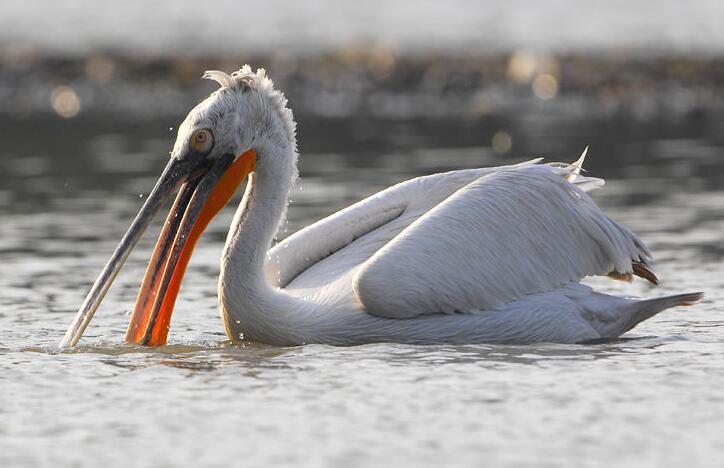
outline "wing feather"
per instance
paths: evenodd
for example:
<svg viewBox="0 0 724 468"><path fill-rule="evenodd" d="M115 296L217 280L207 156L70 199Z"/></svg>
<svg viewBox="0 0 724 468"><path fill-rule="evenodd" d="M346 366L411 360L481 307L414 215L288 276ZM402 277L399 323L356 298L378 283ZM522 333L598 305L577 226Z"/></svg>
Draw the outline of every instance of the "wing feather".
<svg viewBox="0 0 724 468"><path fill-rule="evenodd" d="M383 317L404 318L437 313L473 312L492 309L528 295L561 287L589 275L624 274L633 272L632 260L644 262L651 256L643 243L631 232L604 215L579 185L590 186L578 173L581 165L524 165L483 175L462 188L415 221L366 261L356 272L353 282L355 294L367 312Z"/></svg>
<svg viewBox="0 0 724 468"><path fill-rule="evenodd" d="M366 234L398 218L404 213L406 219L414 219L423 214L461 188L483 175L503 170L535 164L541 160L537 159L512 166L461 170L420 177L402 182L360 201L301 230L280 242L269 251L266 267L266 275L271 284L284 288L306 271L323 260L333 260L334 254Z"/></svg>

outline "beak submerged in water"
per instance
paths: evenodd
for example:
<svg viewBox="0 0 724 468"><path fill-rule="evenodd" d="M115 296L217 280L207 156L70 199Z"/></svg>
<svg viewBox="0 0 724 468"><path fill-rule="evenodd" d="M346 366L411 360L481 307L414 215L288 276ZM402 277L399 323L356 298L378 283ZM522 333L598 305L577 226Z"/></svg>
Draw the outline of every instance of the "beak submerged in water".
<svg viewBox="0 0 724 468"><path fill-rule="evenodd" d="M172 157L146 201L91 289L60 344L61 347L72 347L77 343L128 256L161 206L177 191L176 197L155 247L146 272L126 334L126 342L134 344L156 346L165 344L168 333L171 315L185 270L197 241L214 216L225 206L245 177L256 168L256 151L249 150L235 158L231 153L213 159L188 157L182 160Z"/></svg>

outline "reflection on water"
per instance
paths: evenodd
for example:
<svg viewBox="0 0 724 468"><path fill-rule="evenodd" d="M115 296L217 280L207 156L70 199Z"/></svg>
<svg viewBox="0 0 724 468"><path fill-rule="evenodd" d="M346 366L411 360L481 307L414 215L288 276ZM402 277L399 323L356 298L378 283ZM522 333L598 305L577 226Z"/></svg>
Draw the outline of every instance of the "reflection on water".
<svg viewBox="0 0 724 468"><path fill-rule="evenodd" d="M458 168L509 163L542 155L550 159L574 160L583 147L590 144L588 170L609 182L595 197L612 216L638 232L653 250L663 282L656 290L640 281L631 285L593 278L590 283L610 292L637 295L704 289L708 298L695 307L665 313L618 341L580 345L495 346L483 345L421 347L384 344L344 348L317 346L274 348L253 343L233 344L224 336L215 302L218 259L233 210L227 210L212 224L193 259L178 304L168 346L155 350L122 345L123 333L154 237L143 239L77 349L60 353L55 346L88 288L151 187L175 137L166 122L120 125L102 121L16 120L1 122L5 140L0 152L0 366L0 465L75 466L93 460L95 466L125 466L131 453L137 466L221 465L352 466L387 464L421 466L493 464L515 466L574 464L609 465L706 466L721 457L723 363L720 351L724 327L721 311L724 249L724 121L698 115L678 122L493 117L477 120L329 120L301 116L300 120L301 180L293 196L285 235L372 192L409 177ZM502 131L510 137L509 148L495 152L494 140Z"/></svg>

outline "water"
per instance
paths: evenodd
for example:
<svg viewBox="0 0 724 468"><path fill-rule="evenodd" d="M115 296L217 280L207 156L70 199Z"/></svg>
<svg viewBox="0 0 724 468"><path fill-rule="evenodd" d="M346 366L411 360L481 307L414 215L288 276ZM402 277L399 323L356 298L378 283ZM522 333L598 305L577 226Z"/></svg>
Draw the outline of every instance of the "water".
<svg viewBox="0 0 724 468"><path fill-rule="evenodd" d="M715 53L724 52L724 33L720 25L724 10L719 0L698 0L694 2L658 0L654 9L647 0L610 0L591 5L571 0L550 0L543 4L534 0L513 0L503 3L490 0L448 0L444 2L411 0L370 0L363 2L269 0L263 3L246 0L216 0L201 5L191 0L157 0L151 4L142 0L131 0L115 5L111 14L106 6L90 0L72 0L61 2L50 0L4 0L0 23L0 45L9 43L11 49L44 48L77 54L105 50L125 50L144 55L182 54L187 55L241 54L282 51L293 54L375 43L414 53L447 52L454 50L475 52L526 47L561 50L599 49L618 50L636 49Z"/></svg>
<svg viewBox="0 0 724 468"><path fill-rule="evenodd" d="M446 2L308 2L217 0L211 3L132 0L108 9L86 1L5 1L0 18L0 466L252 466L718 466L724 454L724 376L722 294L724 279L724 121L721 1L694 2L613 0L593 7L566 0L495 2L453 0ZM299 121L302 181L295 191L284 236L390 184L419 175L460 168L506 164L537 156L572 161L590 144L588 170L609 182L594 198L612 216L637 232L654 251L661 287L593 279L588 282L609 293L643 295L702 290L707 298L696 306L666 312L614 342L586 345L417 347L386 344L339 348L318 345L288 348L229 342L223 332L216 303L218 260L233 210L227 208L210 227L190 264L173 319L169 345L158 350L124 346L123 335L159 224L138 246L82 340L74 351L60 352L55 348L87 291L165 164L175 128L189 106L214 86L197 80L204 68L231 70L246 62L266 67L291 100ZM543 74L556 85L541 94L535 80Z"/></svg>
<svg viewBox="0 0 724 468"><path fill-rule="evenodd" d="M4 143L0 150L0 416L0 464L4 466L350 466L610 466L716 466L724 453L724 379L722 295L724 244L724 119L698 115L676 121L592 120L513 116L477 121L331 119L300 115L301 183L294 194L285 235L364 196L405 178L456 168L504 164L539 155L571 161L589 143L589 173L607 178L609 184L594 197L610 215L636 231L652 247L663 284L656 290L639 281L631 285L599 279L590 282L608 292L637 295L703 290L707 300L693 307L666 312L615 342L592 345L491 346L487 345L418 347L384 344L342 348L315 345L289 348L230 343L223 333L215 301L218 259L233 210L227 209L210 227L191 262L173 321L169 345L157 350L123 346L123 334L157 228L139 244L77 349L60 353L55 347L89 287L154 182L172 143L175 120L123 125L104 120L9 119L2 122ZM496 132L505 132L513 142L510 152L497 154L490 145Z"/></svg>

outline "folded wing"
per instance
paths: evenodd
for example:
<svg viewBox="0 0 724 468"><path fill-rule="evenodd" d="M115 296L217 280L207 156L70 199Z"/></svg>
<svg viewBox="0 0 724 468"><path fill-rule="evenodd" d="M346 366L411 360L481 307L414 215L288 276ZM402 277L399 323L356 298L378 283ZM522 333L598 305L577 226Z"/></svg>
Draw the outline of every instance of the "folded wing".
<svg viewBox="0 0 724 468"><path fill-rule="evenodd" d="M386 243L415 220L464 186L484 175L533 164L539 160L534 160L511 166L461 170L415 178L390 187L313 224L295 233L282 241L269 251L266 267L267 279L276 286L284 288L313 273L320 263L332 264L349 261L348 257L344 260L339 252L351 247L362 237L372 235L379 245ZM325 278L317 277L315 283L324 282ZM367 260L369 255L361 260Z"/></svg>
<svg viewBox="0 0 724 468"><path fill-rule="evenodd" d="M353 282L355 294L367 312L383 317L406 318L435 313L468 313L491 309L534 293L551 290L591 275L611 275L625 278L644 269L650 254L642 242L631 232L604 215L584 190L599 185L599 180L579 176L580 165L523 165L483 175L457 191L419 218L372 256L357 270Z"/></svg>

